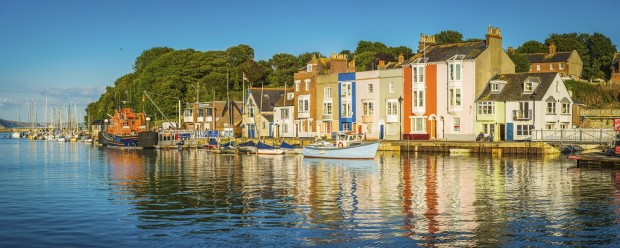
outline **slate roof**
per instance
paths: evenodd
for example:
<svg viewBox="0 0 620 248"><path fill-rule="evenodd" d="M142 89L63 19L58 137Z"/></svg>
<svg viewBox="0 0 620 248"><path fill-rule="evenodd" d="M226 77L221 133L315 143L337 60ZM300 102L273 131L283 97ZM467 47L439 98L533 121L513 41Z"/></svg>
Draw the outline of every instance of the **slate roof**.
<svg viewBox="0 0 620 248"><path fill-rule="evenodd" d="M268 111L273 111L275 105L277 107L276 103L284 94L284 88L263 88L261 91L261 88L251 88L250 90L253 98L256 102L256 105L261 108L261 112ZM261 106L261 100L262 102L262 109ZM264 94L261 96L261 92Z"/></svg>
<svg viewBox="0 0 620 248"><path fill-rule="evenodd" d="M448 44L438 45L432 45L426 48L425 54L424 52L419 53L415 55L404 64L411 63L420 58L428 58L427 63L434 62L446 61L450 59L456 55L465 55L464 60L477 58L487 47L485 41L476 41L472 42L465 42Z"/></svg>
<svg viewBox="0 0 620 248"><path fill-rule="evenodd" d="M525 55L530 63L543 63L562 62L566 62L569 58L572 53L573 52L557 52L553 54L543 53L537 53L525 54Z"/></svg>
<svg viewBox="0 0 620 248"><path fill-rule="evenodd" d="M541 101L558 73L556 72L545 72L543 73L522 73L500 74L493 77L490 81L499 80L507 82L504 87L499 93L491 94L491 89L487 86L479 97L477 101L530 101L532 100ZM528 77L538 78L541 81L534 91L536 93L536 97L532 99L530 94L524 94L522 84Z"/></svg>

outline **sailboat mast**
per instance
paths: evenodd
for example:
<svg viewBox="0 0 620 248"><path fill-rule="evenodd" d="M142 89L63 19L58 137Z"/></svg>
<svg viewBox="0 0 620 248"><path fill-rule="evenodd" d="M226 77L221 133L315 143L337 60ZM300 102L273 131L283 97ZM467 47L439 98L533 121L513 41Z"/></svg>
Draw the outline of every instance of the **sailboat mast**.
<svg viewBox="0 0 620 248"><path fill-rule="evenodd" d="M227 67L227 88L226 86L227 94L227 102L226 107L227 105L227 110L229 117L228 119L229 123L229 129L232 125L232 120L231 122L232 113L230 111L230 106L229 89L229 71Z"/></svg>
<svg viewBox="0 0 620 248"><path fill-rule="evenodd" d="M17 127L19 127L20 122L19 107L19 89L17 92L16 104L17 106Z"/></svg>
<svg viewBox="0 0 620 248"><path fill-rule="evenodd" d="M48 125L47 123L47 119L48 111L47 113L48 105L48 100L47 96L48 92L46 88L45 108L45 112L44 125L47 129Z"/></svg>

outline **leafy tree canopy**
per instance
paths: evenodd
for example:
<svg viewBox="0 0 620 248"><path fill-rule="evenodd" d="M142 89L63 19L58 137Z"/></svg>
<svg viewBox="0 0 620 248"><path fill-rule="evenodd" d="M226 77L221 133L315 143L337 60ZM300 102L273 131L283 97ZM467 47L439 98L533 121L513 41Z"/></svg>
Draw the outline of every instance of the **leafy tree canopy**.
<svg viewBox="0 0 620 248"><path fill-rule="evenodd" d="M463 36L460 32L452 30L444 30L439 33L434 35L435 37L435 42L438 44L447 44L454 43L463 42Z"/></svg>
<svg viewBox="0 0 620 248"><path fill-rule="evenodd" d="M530 68L530 64L526 56L516 51L510 51L507 53L515 65L515 72L519 73L520 72L528 72Z"/></svg>
<svg viewBox="0 0 620 248"><path fill-rule="evenodd" d="M548 47L544 44L538 41L532 40L528 41L527 41L520 46L516 49L516 52L523 54L534 53L544 53L548 52Z"/></svg>

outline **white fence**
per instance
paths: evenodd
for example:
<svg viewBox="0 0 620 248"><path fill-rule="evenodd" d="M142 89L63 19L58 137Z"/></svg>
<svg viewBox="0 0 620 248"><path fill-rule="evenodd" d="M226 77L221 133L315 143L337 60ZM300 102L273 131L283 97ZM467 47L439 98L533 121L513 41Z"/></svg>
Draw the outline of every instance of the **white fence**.
<svg viewBox="0 0 620 248"><path fill-rule="evenodd" d="M552 142L591 144L607 144L615 139L616 133L613 129L561 129L559 130L532 130L532 141Z"/></svg>

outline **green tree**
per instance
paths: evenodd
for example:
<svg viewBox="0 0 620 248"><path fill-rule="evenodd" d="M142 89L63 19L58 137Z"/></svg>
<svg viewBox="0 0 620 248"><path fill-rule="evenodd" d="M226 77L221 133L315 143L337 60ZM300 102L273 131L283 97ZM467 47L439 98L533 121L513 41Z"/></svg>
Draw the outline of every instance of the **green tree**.
<svg viewBox="0 0 620 248"><path fill-rule="evenodd" d="M355 55L355 63L356 71L366 71L375 69L376 58L377 52L371 51L366 51Z"/></svg>
<svg viewBox="0 0 620 248"><path fill-rule="evenodd" d="M562 34L552 33L545 41L546 45L547 44L555 43L558 52L569 52L575 50L579 55L583 63L583 71L582 76L587 79L592 78L592 70L590 61L590 57L587 46L587 42L589 39L589 35L580 33L573 33Z"/></svg>
<svg viewBox="0 0 620 248"><path fill-rule="evenodd" d="M146 67L150 63L162 55L175 50L165 47L155 47L148 50L143 51L140 56L136 59L133 67L135 72L136 71L140 71Z"/></svg>
<svg viewBox="0 0 620 248"><path fill-rule="evenodd" d="M439 33L434 35L435 36L435 40L437 44L447 44L454 43L463 42L463 36L460 32L452 30L444 30Z"/></svg>
<svg viewBox="0 0 620 248"><path fill-rule="evenodd" d="M510 51L506 53L508 54L508 55L514 63L515 65L515 72L519 73L520 72L528 72L530 68L530 64L526 56L515 51Z"/></svg>
<svg viewBox="0 0 620 248"><path fill-rule="evenodd" d="M516 52L523 54L534 53L544 53L548 52L548 48L542 43L534 40L530 40L525 42L520 46L516 49Z"/></svg>
<svg viewBox="0 0 620 248"><path fill-rule="evenodd" d="M280 87L284 85L284 82L290 81L296 71L301 68L300 63L297 57L293 55L285 53L281 53L279 54L275 54L268 62L271 69L271 72L268 77L269 86L274 87Z"/></svg>
<svg viewBox="0 0 620 248"><path fill-rule="evenodd" d="M616 52L616 48L613 44L610 39L602 34L595 32L588 40L587 45L589 52L591 63L591 78L600 78L609 79L610 74L610 70L609 65L610 65L614 55Z"/></svg>

